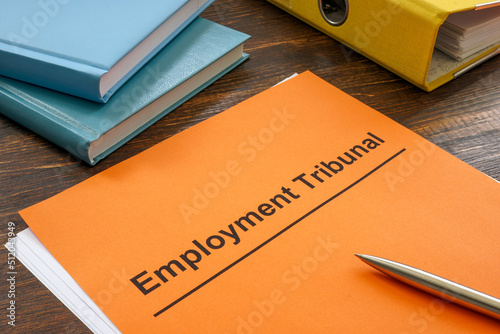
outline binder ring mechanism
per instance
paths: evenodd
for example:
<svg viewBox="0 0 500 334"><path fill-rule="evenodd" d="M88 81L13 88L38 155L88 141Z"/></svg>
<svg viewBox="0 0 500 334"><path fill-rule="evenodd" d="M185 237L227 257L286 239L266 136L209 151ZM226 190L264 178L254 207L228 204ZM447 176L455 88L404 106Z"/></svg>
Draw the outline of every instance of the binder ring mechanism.
<svg viewBox="0 0 500 334"><path fill-rule="evenodd" d="M349 5L348 0L318 0L319 9L325 21L331 25L335 26L339 26L343 24L346 20L348 15L349 9Z"/></svg>

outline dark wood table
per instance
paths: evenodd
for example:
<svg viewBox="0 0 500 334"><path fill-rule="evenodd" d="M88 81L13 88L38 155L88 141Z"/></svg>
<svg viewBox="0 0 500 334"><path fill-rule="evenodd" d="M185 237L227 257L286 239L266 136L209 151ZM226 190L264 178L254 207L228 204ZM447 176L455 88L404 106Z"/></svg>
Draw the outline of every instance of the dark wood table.
<svg viewBox="0 0 500 334"><path fill-rule="evenodd" d="M19 215L18 211L56 194L154 145L159 142L264 90L292 74L309 70L346 92L412 130L493 178L500 180L500 56L490 60L474 70L430 93L422 91L371 61L347 48L263 0L218 0L204 12L203 17L252 35L244 50L252 55L250 59L165 117L94 167L90 167L37 135L0 115L0 240L3 245L7 240L8 222L14 223L17 233L27 227ZM15 329L8 325L7 313L9 285L7 281L7 253L2 246L0 265L0 332L25 333L89 333L88 329L21 264L16 262L15 303L16 308Z"/></svg>

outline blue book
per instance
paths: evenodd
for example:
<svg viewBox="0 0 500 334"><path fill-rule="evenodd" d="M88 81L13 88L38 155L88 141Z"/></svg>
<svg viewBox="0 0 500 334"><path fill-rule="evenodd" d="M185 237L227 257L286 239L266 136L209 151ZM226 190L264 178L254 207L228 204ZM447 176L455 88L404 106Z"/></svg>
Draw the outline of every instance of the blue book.
<svg viewBox="0 0 500 334"><path fill-rule="evenodd" d="M32 0L14 1L2 1L0 16L0 75L6 76L98 102L104 103L133 75L201 13L214 0L87 0L83 1L53 0Z"/></svg>
<svg viewBox="0 0 500 334"><path fill-rule="evenodd" d="M198 18L139 71L105 104L97 103L5 77L0 77L0 113L23 125L68 151L89 164L93 165L220 77L248 58L243 51L243 44L250 36L201 18Z"/></svg>

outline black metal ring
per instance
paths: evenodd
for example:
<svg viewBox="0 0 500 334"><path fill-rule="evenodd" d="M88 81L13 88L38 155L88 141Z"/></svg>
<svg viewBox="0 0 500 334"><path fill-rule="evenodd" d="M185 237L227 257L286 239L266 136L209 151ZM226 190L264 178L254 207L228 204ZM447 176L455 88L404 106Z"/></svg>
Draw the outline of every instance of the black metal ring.
<svg viewBox="0 0 500 334"><path fill-rule="evenodd" d="M325 21L331 25L335 26L339 26L343 24L346 20L349 12L349 5L348 0L318 0L319 9Z"/></svg>

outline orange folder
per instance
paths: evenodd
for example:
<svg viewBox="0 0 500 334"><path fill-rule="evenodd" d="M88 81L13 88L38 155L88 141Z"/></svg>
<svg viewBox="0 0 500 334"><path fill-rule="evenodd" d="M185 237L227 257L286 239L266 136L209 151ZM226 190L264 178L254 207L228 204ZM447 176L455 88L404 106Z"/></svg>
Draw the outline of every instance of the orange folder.
<svg viewBox="0 0 500 334"><path fill-rule="evenodd" d="M500 325L498 321L425 293L378 273L357 259L353 253L372 254L417 267L500 298L500 196L498 183L388 118L351 97L309 72L305 72L171 138L43 202L22 211L21 215L45 246L123 333L399 333L498 333Z"/></svg>

